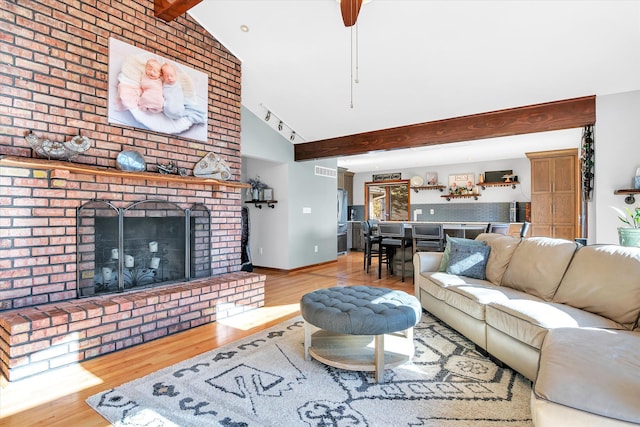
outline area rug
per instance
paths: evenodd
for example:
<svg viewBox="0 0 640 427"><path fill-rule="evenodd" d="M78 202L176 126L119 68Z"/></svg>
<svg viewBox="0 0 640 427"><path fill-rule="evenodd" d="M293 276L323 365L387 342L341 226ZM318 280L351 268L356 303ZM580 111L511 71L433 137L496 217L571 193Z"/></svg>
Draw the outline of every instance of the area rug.
<svg viewBox="0 0 640 427"><path fill-rule="evenodd" d="M530 411L530 382L510 369L497 367L493 362L476 351L473 344L440 322L425 314L414 330L416 354L412 362L385 371L383 383L375 383L373 372L355 372L329 367L315 360L304 361L304 321L299 317L249 337L93 396L87 400L88 404L115 426L321 426L325 427L370 426L487 427L510 426L531 426Z"/></svg>

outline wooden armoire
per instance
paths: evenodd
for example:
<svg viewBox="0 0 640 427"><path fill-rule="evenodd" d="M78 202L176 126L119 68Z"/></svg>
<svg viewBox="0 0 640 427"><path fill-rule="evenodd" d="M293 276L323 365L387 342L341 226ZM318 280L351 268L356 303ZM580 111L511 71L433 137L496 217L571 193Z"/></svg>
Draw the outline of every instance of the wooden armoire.
<svg viewBox="0 0 640 427"><path fill-rule="evenodd" d="M580 217L581 204L580 173L578 149L563 149L550 151L526 153L531 165L531 236L545 236L572 240L581 236Z"/></svg>

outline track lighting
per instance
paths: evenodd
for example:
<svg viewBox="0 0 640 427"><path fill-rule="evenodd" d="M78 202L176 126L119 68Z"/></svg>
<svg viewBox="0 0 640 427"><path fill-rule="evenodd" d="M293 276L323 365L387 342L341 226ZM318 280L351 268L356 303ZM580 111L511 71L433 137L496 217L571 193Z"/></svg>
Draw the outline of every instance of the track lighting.
<svg viewBox="0 0 640 427"><path fill-rule="evenodd" d="M288 135L290 141L293 142L297 140L298 142L306 140L293 129L293 128L283 121L280 117L264 104L259 104L263 108L264 118L265 122L269 122L269 126L275 131L277 130L285 139ZM274 118L274 120L270 119Z"/></svg>

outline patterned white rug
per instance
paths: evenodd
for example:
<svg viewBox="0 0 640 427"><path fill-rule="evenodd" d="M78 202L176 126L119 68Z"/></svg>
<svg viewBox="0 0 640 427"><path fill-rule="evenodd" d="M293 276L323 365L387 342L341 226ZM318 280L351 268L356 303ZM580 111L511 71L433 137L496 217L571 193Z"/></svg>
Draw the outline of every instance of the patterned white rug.
<svg viewBox="0 0 640 427"><path fill-rule="evenodd" d="M347 371L326 366L314 360L304 361L303 346L304 338L302 318L290 320L265 331L90 397L86 402L115 426L321 426L326 427L369 426L486 427L511 426L531 426L529 401L531 388L528 380L508 369L502 369L476 351L472 343L428 315L424 315L415 330L416 355L411 363L385 371L385 383L376 384L372 373Z"/></svg>

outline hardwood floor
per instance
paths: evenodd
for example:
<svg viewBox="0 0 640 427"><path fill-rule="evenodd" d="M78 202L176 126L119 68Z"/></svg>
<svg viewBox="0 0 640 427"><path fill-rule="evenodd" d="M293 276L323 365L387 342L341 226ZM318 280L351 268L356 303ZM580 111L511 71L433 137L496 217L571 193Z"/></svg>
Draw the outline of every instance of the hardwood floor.
<svg viewBox="0 0 640 427"><path fill-rule="evenodd" d="M114 353L11 383L0 377L0 425L9 427L42 426L109 426L106 421L85 403L86 398L101 391L111 388L262 330L299 314L299 301L302 295L317 289L340 285L366 285L400 289L413 294L413 280L409 276L403 284L398 276L388 276L384 267L382 279L377 280L377 265L375 260L368 275L363 270L363 253L351 252L346 255L339 256L336 262L289 272L258 268L254 271L266 274L265 307Z"/></svg>

